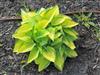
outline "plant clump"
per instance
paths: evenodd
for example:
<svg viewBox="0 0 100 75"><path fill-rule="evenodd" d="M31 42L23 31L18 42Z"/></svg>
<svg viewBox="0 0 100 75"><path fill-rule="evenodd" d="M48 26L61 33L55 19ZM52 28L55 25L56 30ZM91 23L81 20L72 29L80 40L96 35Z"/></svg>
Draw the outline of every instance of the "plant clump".
<svg viewBox="0 0 100 75"><path fill-rule="evenodd" d="M75 18L76 18L80 26L81 25L82 25L86 27L87 29L92 31L95 35L98 41L100 41L100 26L98 25L94 22L94 21L97 19L92 17L92 13L86 14L82 14L84 13L77 15L75 13Z"/></svg>
<svg viewBox="0 0 100 75"><path fill-rule="evenodd" d="M55 7L50 7L46 9L45 8L41 8L40 10L33 12L35 11L29 11L27 12L23 10L21 10L21 15L22 19L21 26L17 29L13 35L13 38L14 36L16 43L15 41L14 51L12 51L18 53L16 54L30 52L29 55L27 62L27 64L31 63L33 61L39 66L38 70L41 71L49 66L50 63L53 62L56 68L60 70L62 70L64 65L64 61L65 61L67 57L71 57L69 58L76 57L77 55L77 51L76 53L75 48L76 48L74 42L78 37L77 38L78 33L72 28L74 27L79 24L74 21L68 16L61 14L60 14L58 6L53 6Z"/></svg>

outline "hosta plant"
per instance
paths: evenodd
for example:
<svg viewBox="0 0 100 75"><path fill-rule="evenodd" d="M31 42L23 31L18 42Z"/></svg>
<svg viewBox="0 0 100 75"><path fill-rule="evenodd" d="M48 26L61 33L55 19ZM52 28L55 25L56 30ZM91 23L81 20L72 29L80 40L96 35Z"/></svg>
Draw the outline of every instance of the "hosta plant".
<svg viewBox="0 0 100 75"><path fill-rule="evenodd" d="M71 57L70 58L78 56L75 50L75 47L74 42L77 38L78 33L72 28L77 25L79 24L75 22L71 19L71 18L65 15L59 13L59 9L58 6L54 6L46 9L45 8L41 8L40 10L33 12L35 11L29 11L27 12L23 10L21 10L21 15L22 19L21 26L17 29L13 35L14 39L15 37L16 44L15 42L14 52L18 53L16 54L30 52L29 55L27 62L27 64L31 63L33 61L39 66L38 70L41 71L49 66L50 63L53 62L56 68L60 70L62 70L64 65L64 61L65 61L67 57Z"/></svg>

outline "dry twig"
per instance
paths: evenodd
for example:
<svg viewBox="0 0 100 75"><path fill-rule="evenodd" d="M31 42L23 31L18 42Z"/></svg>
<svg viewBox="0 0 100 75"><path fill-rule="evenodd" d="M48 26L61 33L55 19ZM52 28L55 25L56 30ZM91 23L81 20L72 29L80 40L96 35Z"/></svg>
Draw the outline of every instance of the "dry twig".
<svg viewBox="0 0 100 75"><path fill-rule="evenodd" d="M0 17L0 21L11 21L22 20L20 16L8 16L10 17L6 16L4 17ZM93 13L100 14L100 11L75 11L71 12L63 13L66 15L71 15L81 13L88 13L92 12Z"/></svg>

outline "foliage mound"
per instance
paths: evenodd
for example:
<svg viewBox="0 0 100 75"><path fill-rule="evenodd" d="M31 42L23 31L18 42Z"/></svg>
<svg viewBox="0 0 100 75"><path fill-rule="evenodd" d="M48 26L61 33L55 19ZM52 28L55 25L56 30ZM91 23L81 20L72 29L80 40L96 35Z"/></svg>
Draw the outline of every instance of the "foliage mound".
<svg viewBox="0 0 100 75"><path fill-rule="evenodd" d="M64 65L64 61L65 61L67 57L71 57L70 58L78 56L75 50L75 47L74 42L77 38L78 33L72 28L77 25L79 24L75 22L70 18L71 17L59 13L59 9L58 6L53 6L55 7L50 7L46 9L45 8L41 8L40 10L33 12L35 11L29 11L27 12L23 10L21 10L21 15L22 19L21 26L17 29L13 35L16 41L14 49L14 53L15 51L17 54L21 53L30 52L29 55L27 62L27 64L31 63L33 61L39 66L38 70L41 71L49 66L50 63L53 62L56 68L60 70L62 70Z"/></svg>

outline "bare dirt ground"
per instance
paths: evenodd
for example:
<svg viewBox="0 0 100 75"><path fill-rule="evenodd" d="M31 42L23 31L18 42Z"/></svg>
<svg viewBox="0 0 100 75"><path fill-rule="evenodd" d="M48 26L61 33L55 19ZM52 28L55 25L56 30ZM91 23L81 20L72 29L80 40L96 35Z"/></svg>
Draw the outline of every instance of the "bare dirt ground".
<svg viewBox="0 0 100 75"><path fill-rule="evenodd" d="M52 64L45 70L44 71L39 73L37 70L37 66L34 63L30 64L24 68L23 75L100 75L100 42L96 41L94 35L93 37L93 33L88 30L84 27L83 26L80 26L76 27L76 29L79 33L79 39L75 42L77 47L77 51L79 55L77 58L71 59L67 59L65 63L64 70L61 72L57 70L56 69ZM17 55L13 53L13 50L14 40L12 37L12 35L16 29L20 24L20 21L0 21L0 75L5 75L3 74L12 75L20 75L20 69L22 65L20 62L23 60L27 59L27 54L21 54ZM100 1L98 0L63 0L31 0L27 0L25 1L29 8L30 7L32 9L38 9L42 7L47 7L57 4L61 7L60 8L61 12L64 13L71 11L86 10L100 10ZM20 9L23 8L23 1L19 0L0 0L0 16L13 16L18 14L19 12L20 14ZM100 14L94 14L94 18L95 16L97 18L96 23L97 24L99 25L100 23Z"/></svg>

